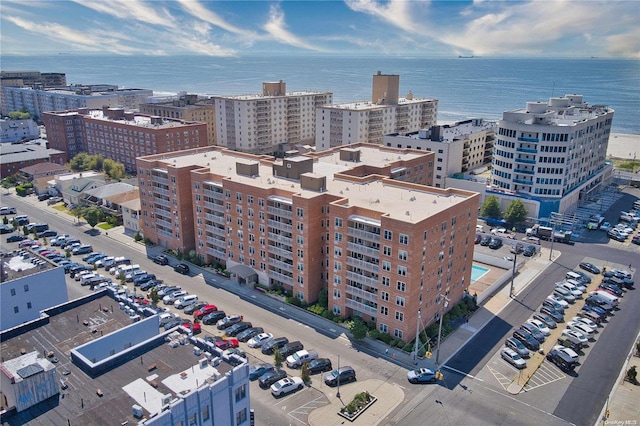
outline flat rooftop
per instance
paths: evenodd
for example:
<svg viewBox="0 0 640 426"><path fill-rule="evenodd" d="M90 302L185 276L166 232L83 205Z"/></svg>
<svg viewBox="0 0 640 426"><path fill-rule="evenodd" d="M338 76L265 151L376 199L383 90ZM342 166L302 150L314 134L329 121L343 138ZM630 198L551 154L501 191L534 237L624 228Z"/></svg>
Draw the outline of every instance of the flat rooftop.
<svg viewBox="0 0 640 426"><path fill-rule="evenodd" d="M332 92L314 91L294 91L288 92L284 95L272 95L252 94L230 95L216 95L212 98L224 99L237 100L250 100L273 99L287 97L299 97L303 96L326 95L332 95Z"/></svg>
<svg viewBox="0 0 640 426"><path fill-rule="evenodd" d="M421 185L420 189L410 190L389 179L383 181L375 177L364 183L356 183L349 180L334 178L335 174L344 172L359 166L378 167L389 167L395 171L401 171L404 167L401 162L432 154L427 152L381 147L365 144L348 146L360 151L360 162L341 161L339 150L329 150L311 155L315 160L312 170L315 176L326 176L326 193L343 197L349 200L347 204L367 208L406 222L417 222L466 200L475 194L470 192L449 190ZM239 154L229 150L222 150L217 147L154 155L146 158L161 159L168 167L184 167L196 165L209 169L209 173L220 176L219 183L226 179L261 188L280 188L302 197L311 198L319 196L319 192L300 188L300 181L273 176L272 161L259 161L259 175L252 177L236 173L236 162L246 163L250 156ZM256 156L254 162L258 162L261 157Z"/></svg>
<svg viewBox="0 0 640 426"><path fill-rule="evenodd" d="M4 276L1 277L0 282L7 282L59 267L58 265L52 262L27 248L23 248L8 252L3 255L4 269L3 267Z"/></svg>
<svg viewBox="0 0 640 426"><path fill-rule="evenodd" d="M436 99L421 98L417 98L409 99L400 97L397 104L398 105L377 104L370 101L360 101L337 104L327 105L320 106L323 109L356 110L371 110L388 108L396 106L399 106L423 103L427 101L437 102Z"/></svg>
<svg viewBox="0 0 640 426"><path fill-rule="evenodd" d="M0 345L3 360L9 360L34 351L38 352L43 357L51 351L59 361L55 366L59 377L68 387L60 395L43 402L12 417L7 423L11 425L20 425L29 423L57 425L66 424L68 418L71 425L100 424L108 425L129 423L137 424L139 420L133 417L132 405L137 404L143 407L146 415L160 404L159 396L170 393L174 397L187 387L205 383L202 375L210 371L191 371L205 355L195 355L192 344L179 345L174 348L165 343L147 351L143 355L130 360L95 378L90 377L71 361L70 350L132 324L129 315L119 308L118 302L107 295L105 290L105 295L50 317L49 322L4 341ZM234 367L223 361L214 368L222 377ZM149 372L149 367L155 364L156 368ZM99 388L104 396L96 393ZM205 332L198 336L204 338Z"/></svg>
<svg viewBox="0 0 640 426"><path fill-rule="evenodd" d="M138 127L142 127L158 129L166 129L180 127L192 126L197 123L188 122L161 117L157 117L148 115L141 115L136 112L132 119L116 119L110 118L104 114L102 110L90 110L87 115L89 117L93 119L111 122L115 122L121 124ZM159 121L162 123L157 123Z"/></svg>

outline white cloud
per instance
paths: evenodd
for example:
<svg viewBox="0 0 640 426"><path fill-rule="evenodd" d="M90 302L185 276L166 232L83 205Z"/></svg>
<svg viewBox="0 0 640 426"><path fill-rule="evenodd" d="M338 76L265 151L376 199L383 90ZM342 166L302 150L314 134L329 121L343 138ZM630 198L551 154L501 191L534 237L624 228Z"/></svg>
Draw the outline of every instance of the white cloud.
<svg viewBox="0 0 640 426"><path fill-rule="evenodd" d="M640 31L636 28L627 33L610 36L606 38L607 45L606 52L609 55L619 57L628 57L638 59L640 59Z"/></svg>
<svg viewBox="0 0 640 426"><path fill-rule="evenodd" d="M101 13L106 14L122 19L126 19L138 21L154 25L159 25L171 28L177 25L166 9L157 7L157 2L147 3L137 0L116 0L104 1L82 0L71 0L78 4Z"/></svg>
<svg viewBox="0 0 640 426"><path fill-rule="evenodd" d="M265 31L278 41L285 44L309 50L318 51L322 52L327 50L320 47L314 46L286 29L285 17L280 7L276 5L272 5L270 8L269 19L267 23L263 27Z"/></svg>
<svg viewBox="0 0 640 426"><path fill-rule="evenodd" d="M407 32L420 33L424 33L424 27L420 25L420 20L415 16L416 7L427 6L431 3L427 1L392 0L384 4L374 0L345 0L345 4L353 11L369 14L402 30Z"/></svg>
<svg viewBox="0 0 640 426"><path fill-rule="evenodd" d="M202 4L195 0L178 0L183 9L192 16L198 19L225 30L226 31L239 35L252 37L255 36L254 32L240 28L228 23L216 13L205 7Z"/></svg>

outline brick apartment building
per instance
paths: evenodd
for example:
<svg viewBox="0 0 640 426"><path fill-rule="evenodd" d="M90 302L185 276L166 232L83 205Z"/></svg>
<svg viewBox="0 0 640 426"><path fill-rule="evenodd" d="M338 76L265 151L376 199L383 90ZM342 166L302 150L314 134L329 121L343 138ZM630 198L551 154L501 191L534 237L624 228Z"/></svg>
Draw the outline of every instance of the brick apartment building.
<svg viewBox="0 0 640 426"><path fill-rule="evenodd" d="M355 144L318 153L292 156L281 159L240 153L213 147L137 158L142 214L141 226L145 236L165 247L185 251L195 249L204 262L222 262L240 283L259 283L273 287L281 287L304 302L315 302L322 288L329 290L329 307L334 313L345 317L360 316L367 321L375 321L379 330L409 342L414 336L418 309L427 325L440 315L445 295L453 303L461 299L470 282L478 196L467 191L429 187L433 183L434 154L415 150L401 150L366 144Z"/></svg>
<svg viewBox="0 0 640 426"><path fill-rule="evenodd" d="M129 112L121 108L111 108L105 107L100 110L87 110L48 112L44 114L44 121L50 146L68 152L67 161L80 152L91 154L101 154L104 158L108 158L121 162L129 172L136 172L135 161L136 157L207 146L207 124L197 123Z"/></svg>

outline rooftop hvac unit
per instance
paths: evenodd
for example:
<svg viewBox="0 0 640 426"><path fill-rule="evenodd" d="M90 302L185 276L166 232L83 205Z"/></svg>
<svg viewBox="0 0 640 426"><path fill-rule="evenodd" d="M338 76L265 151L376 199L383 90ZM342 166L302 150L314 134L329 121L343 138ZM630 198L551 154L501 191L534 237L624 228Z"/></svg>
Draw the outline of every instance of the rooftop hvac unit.
<svg viewBox="0 0 640 426"><path fill-rule="evenodd" d="M162 396L161 401L161 405L167 405L171 402L172 398L173 398L171 394L166 394Z"/></svg>
<svg viewBox="0 0 640 426"><path fill-rule="evenodd" d="M133 405L132 406L132 413L135 418L142 418L143 416L143 411L142 407L136 404L135 404Z"/></svg>
<svg viewBox="0 0 640 426"><path fill-rule="evenodd" d="M199 360L199 364L200 368L206 368L208 364L208 362L207 358L206 358Z"/></svg>

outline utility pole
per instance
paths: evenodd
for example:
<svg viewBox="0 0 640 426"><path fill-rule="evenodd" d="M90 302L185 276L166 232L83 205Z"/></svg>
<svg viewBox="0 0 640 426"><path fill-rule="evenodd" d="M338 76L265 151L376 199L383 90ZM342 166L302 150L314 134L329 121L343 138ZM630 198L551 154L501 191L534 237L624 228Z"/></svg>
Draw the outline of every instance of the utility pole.
<svg viewBox="0 0 640 426"><path fill-rule="evenodd" d="M516 270L516 266L518 251L518 244L516 244L516 248L513 261L512 272L511 282L510 289L510 294L509 292L510 297L513 297L514 282Z"/></svg>
<svg viewBox="0 0 640 426"><path fill-rule="evenodd" d="M435 361L436 369L439 368L439 358L441 339L442 323L443 321L444 311L448 306L449 299L445 296L444 299L443 306L441 310L441 313L439 321L439 327L437 343L436 359Z"/></svg>
<svg viewBox="0 0 640 426"><path fill-rule="evenodd" d="M553 212L552 214L552 227L551 242L549 259L551 262L552 258L553 249L555 238L556 223L556 219L553 215Z"/></svg>
<svg viewBox="0 0 640 426"><path fill-rule="evenodd" d="M418 352L419 342L420 342L419 338L421 319L421 309L418 309L418 316L416 328L415 347L414 345L413 360L414 364L417 364Z"/></svg>
<svg viewBox="0 0 640 426"><path fill-rule="evenodd" d="M337 391L336 396L339 400L341 398L340 391L340 356L338 353L338 360L337 379Z"/></svg>

